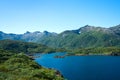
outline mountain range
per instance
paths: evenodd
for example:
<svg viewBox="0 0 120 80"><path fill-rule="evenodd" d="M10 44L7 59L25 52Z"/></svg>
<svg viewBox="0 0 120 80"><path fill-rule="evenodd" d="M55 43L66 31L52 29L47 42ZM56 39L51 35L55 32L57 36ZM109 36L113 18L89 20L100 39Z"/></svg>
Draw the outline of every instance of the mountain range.
<svg viewBox="0 0 120 80"><path fill-rule="evenodd" d="M80 48L99 47L111 47L115 46L119 47L120 45L120 25L115 26L108 28L98 27L87 25L84 26L79 28L80 29L72 30L68 30L64 31L59 34L52 32L45 31L43 32L38 31L32 32L27 31L26 33L22 34L14 34L12 33L8 34L1 31L0 32L0 40L8 39L15 40L19 40L27 42L33 42L38 43L52 47L56 48L60 48L73 49Z"/></svg>

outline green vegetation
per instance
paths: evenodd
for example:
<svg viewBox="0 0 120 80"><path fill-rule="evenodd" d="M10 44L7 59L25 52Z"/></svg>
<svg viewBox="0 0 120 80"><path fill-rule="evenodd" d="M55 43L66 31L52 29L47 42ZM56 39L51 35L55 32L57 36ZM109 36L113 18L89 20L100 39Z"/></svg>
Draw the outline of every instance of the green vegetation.
<svg viewBox="0 0 120 80"><path fill-rule="evenodd" d="M65 51L69 53L66 55L107 55L120 56L120 25L116 26L117 27L106 28L96 27L87 25L77 30L71 30L65 31L59 34L52 33L46 32L45 31L44 36L41 32L40 35L35 35L39 32L32 33L28 33L20 35L12 34L6 34L1 32L0 37L1 35L0 46L0 80L63 80L63 79L58 71L50 69L42 68L44 67L40 66L36 63L29 57L25 54L40 53L46 53L59 52L63 52ZM17 40L32 41L37 43L19 41L12 41L15 40ZM62 58L65 56L55 56L58 58ZM11 40L1 40L3 39L13 39ZM38 43L42 43L40 44L36 44ZM40 45L43 44L45 45ZM57 49L60 48L62 49Z"/></svg>
<svg viewBox="0 0 120 80"><path fill-rule="evenodd" d="M61 76L58 71L50 69L47 69L40 66L29 58L29 57L22 53L17 54L9 52L10 51L0 50L0 80L64 80Z"/></svg>
<svg viewBox="0 0 120 80"><path fill-rule="evenodd" d="M63 79L58 71L50 69L43 68L43 67L34 62L31 58L26 55L27 54L34 53L48 53L52 52L61 51L61 49L53 49L46 46L34 43L28 42L17 41L9 40L1 40L0 43L0 80L63 80ZM25 52L26 54L24 54Z"/></svg>
<svg viewBox="0 0 120 80"><path fill-rule="evenodd" d="M77 34L73 32L64 32L55 37L47 37L38 41L40 43L54 48L55 47L59 48L72 49L86 48L93 47L91 48L100 47L110 47L114 46L116 47L120 47L120 36L117 35L112 33L109 33L101 31L89 31L87 32L83 32L79 34Z"/></svg>
<svg viewBox="0 0 120 80"><path fill-rule="evenodd" d="M55 33L51 33L46 31L42 33L38 31L36 32L30 33L32 32L27 32L24 34L19 35L13 34L8 34L1 32L0 35L1 36L0 39L6 39L19 40L28 41L39 43L44 45L34 44L36 43L29 43L12 41L1 41L0 43L0 47L1 49L10 50L17 52L32 53L41 53L58 52L62 52L67 50L67 52L84 53L84 54L88 53L92 54L96 52L97 53L102 53L100 52L107 53L114 53L117 51L112 51L109 49L110 47L114 49L115 48L119 49L120 47L120 25L114 26L115 27L106 28L100 27L96 27L88 25L86 25L78 29L74 30L67 30L59 34ZM57 49L58 48L63 48L61 49ZM51 49L53 48L57 48L55 49ZM49 47L47 47L48 45ZM49 48L50 46L51 48ZM93 52L92 50L93 48ZM47 46L44 46L45 45ZM68 51L69 50L71 51Z"/></svg>
<svg viewBox="0 0 120 80"><path fill-rule="evenodd" d="M67 30L59 34L55 33L47 32L49 31L44 31L43 33L38 31L34 32L27 32L23 34L7 34L3 32L0 32L0 40L8 39L15 40L20 40L28 42L34 42L42 44L44 44L41 46L44 47L46 46L42 46L45 45L53 48L60 48L71 49L88 48L105 47L120 47L120 25L119 25L112 27L108 28L98 27L87 25L84 26L78 29L74 30ZM38 46L31 49L30 45L29 47L25 45L21 45L21 44L19 45L23 48L18 48L20 49L24 48L25 51L25 48L28 50L23 52L42 52L46 51L47 52L52 51L51 49L45 50L40 48L40 44L38 49ZM13 45L11 46L13 47L17 46L15 45L17 44ZM44 51L39 51L39 50L43 50ZM18 50L16 51L20 51L22 50ZM28 46L28 43L27 44Z"/></svg>
<svg viewBox="0 0 120 80"><path fill-rule="evenodd" d="M13 52L18 53L23 52L28 54L33 53L49 53L59 51L63 51L63 49L55 49L48 47L44 45L34 43L30 42L17 41L13 40L0 40L0 49L1 49Z"/></svg>
<svg viewBox="0 0 120 80"><path fill-rule="evenodd" d="M117 56L120 55L120 48L118 47L99 47L97 48L85 48L75 49L71 51L69 51L67 55L112 55L115 56L113 55Z"/></svg>

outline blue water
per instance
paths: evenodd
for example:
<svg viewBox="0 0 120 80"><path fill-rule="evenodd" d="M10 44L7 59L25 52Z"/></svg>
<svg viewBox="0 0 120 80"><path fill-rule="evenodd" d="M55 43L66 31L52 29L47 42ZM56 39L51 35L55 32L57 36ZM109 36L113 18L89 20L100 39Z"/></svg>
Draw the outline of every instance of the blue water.
<svg viewBox="0 0 120 80"><path fill-rule="evenodd" d="M59 70L66 79L71 80L120 80L120 57L118 56L70 56L63 58L54 58L54 56L59 55L63 55L66 53L55 53L53 54L47 54L41 55L41 57L40 58L36 58L35 61L41 65L48 68L53 68Z"/></svg>

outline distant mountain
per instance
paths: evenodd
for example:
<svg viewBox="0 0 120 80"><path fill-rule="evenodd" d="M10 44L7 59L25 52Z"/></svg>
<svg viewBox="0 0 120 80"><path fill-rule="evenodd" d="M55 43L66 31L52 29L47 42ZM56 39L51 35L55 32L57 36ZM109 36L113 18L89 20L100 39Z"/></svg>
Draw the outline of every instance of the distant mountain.
<svg viewBox="0 0 120 80"><path fill-rule="evenodd" d="M120 25L118 25L113 27L107 28L100 27L96 27L88 25L86 25L78 29L74 30L67 30L61 33L54 37L49 37L39 40L38 42L49 46L54 47L72 49L78 48L99 47L105 47L116 46L120 46Z"/></svg>
<svg viewBox="0 0 120 80"><path fill-rule="evenodd" d="M108 28L98 27L87 25L84 26L78 29L74 30L67 30L59 34L55 33L47 32L49 31L39 32L40 31L33 32L29 32L27 31L26 33L22 34L8 34L1 32L0 33L0 40L6 39L19 40L30 42L34 42L43 44L51 47L58 48L64 48L71 49L80 48L97 47L105 47L116 46L120 46L120 25L119 25L112 27Z"/></svg>
<svg viewBox="0 0 120 80"><path fill-rule="evenodd" d="M20 39L22 35L18 34L20 35L11 33L9 34L5 33L1 31L0 32L0 40L7 39L16 40L20 40Z"/></svg>
<svg viewBox="0 0 120 80"><path fill-rule="evenodd" d="M27 31L26 33L22 34L12 34L14 33L7 34L1 31L0 32L0 40L8 39L15 40L20 40L28 42L36 42L36 41L41 39L45 37L51 36L55 36L58 34L56 33L51 32L53 33L51 33L47 31L41 32L38 31L32 32Z"/></svg>

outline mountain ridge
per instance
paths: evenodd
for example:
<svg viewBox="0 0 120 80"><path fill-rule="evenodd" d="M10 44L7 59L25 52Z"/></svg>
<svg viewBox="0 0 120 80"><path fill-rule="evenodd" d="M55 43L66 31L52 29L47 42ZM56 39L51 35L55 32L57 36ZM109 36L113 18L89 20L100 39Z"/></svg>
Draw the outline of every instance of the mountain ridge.
<svg viewBox="0 0 120 80"><path fill-rule="evenodd" d="M58 34L59 33L50 32L46 31L42 32L38 31L32 32L27 31L26 33L22 34L12 34L14 33L7 34L1 31L0 32L0 40L6 39L19 40L25 41L28 42L34 42L46 45L51 47L58 48L71 48L69 49L73 48L71 49L77 48L94 47L99 47L116 46L120 46L120 24L112 27L107 28L99 27L98 27L87 25L84 26L74 30L66 30Z"/></svg>

